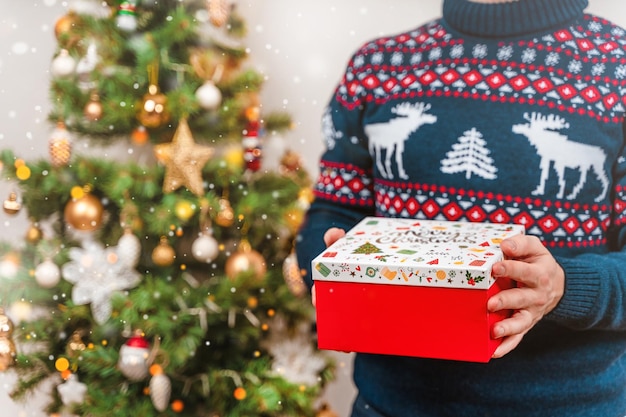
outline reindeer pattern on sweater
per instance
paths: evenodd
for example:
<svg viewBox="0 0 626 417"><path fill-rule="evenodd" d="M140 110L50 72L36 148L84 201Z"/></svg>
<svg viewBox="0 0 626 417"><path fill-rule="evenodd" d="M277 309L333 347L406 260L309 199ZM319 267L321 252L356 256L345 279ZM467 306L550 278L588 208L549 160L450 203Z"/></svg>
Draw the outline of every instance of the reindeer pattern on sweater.
<svg viewBox="0 0 626 417"><path fill-rule="evenodd" d="M607 155L600 147L577 142L561 132L570 127L563 117L553 114L531 113L524 113L523 117L526 122L512 125L512 132L525 136L540 158L538 186L532 191L532 195L545 196L545 181L552 175L556 175L559 187L555 198L571 200L575 199L583 189L589 173L593 172L602 186L601 192L594 199L597 203L606 196L609 186L609 180L605 167ZM433 124L437 122L437 116L426 113L432 106L424 103L410 104L405 102L392 107L391 112L399 116L384 122L366 125L365 130L369 140L369 151L381 176L386 179L394 179L391 161L395 157L397 172L399 179L409 179L404 167L403 155L405 147L404 143L410 138L410 134L416 131L424 124ZM495 179L497 170L493 160L488 156L490 152L480 134L474 127L464 132L459 139L461 143L453 144L447 158L441 160L441 172L448 174L465 173L468 180L473 173L487 179ZM566 169L580 173L578 180L569 193L565 196L566 183L565 176Z"/></svg>
<svg viewBox="0 0 626 417"><path fill-rule="evenodd" d="M558 178L559 189L556 198L560 199L564 198L565 182L565 169L572 169L580 172L579 180L565 199L571 200L575 199L583 188L589 171L593 170L602 185L602 192L593 199L598 203L606 196L609 185L609 179L604 167L607 156L602 148L573 141L558 131L570 127L564 118L552 114L545 116L538 113L532 113L532 115L524 114L527 123L513 125L512 129L514 133L521 134L527 137L531 145L536 148L538 154L541 158L540 167L540 178L538 186L531 194L536 195L545 195L545 182L550 175L551 165Z"/></svg>

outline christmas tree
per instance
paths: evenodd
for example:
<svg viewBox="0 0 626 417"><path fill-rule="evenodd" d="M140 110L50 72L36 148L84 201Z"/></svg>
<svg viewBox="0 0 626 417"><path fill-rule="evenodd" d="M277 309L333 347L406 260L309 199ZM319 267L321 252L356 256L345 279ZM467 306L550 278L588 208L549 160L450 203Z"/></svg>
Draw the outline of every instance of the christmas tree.
<svg viewBox="0 0 626 417"><path fill-rule="evenodd" d="M375 253L380 253L383 251L371 243L367 242L356 249L355 249L353 253L358 254L365 254L367 255Z"/></svg>
<svg viewBox="0 0 626 417"><path fill-rule="evenodd" d="M452 145L452 150L448 151L445 158L441 162L441 171L448 174L461 173L465 172L466 179L470 179L472 174L478 175L486 179L496 179L497 168L493 164L493 159L488 156L490 152L486 146L487 142L483 138L481 133L474 128L463 133L458 142Z"/></svg>
<svg viewBox="0 0 626 417"><path fill-rule="evenodd" d="M322 387L332 378L333 363L316 351L312 330L312 310L293 251L293 239L311 198L310 183L297 155L285 146L276 166L264 165L262 140L291 127L290 115L264 112L258 98L263 78L244 64L248 53L242 43L246 23L237 15L235 6L224 0L201 0L82 1L55 22L58 49L51 61L52 132L49 139L49 159L27 162L8 149L0 153L3 179L16 185L2 206L8 215L25 210L32 222L24 238L0 244L0 371L15 372L19 377L11 397L24 400L40 383L53 381L48 411L51 415L112 416L314 416ZM117 152L106 151L114 142L121 145Z"/></svg>

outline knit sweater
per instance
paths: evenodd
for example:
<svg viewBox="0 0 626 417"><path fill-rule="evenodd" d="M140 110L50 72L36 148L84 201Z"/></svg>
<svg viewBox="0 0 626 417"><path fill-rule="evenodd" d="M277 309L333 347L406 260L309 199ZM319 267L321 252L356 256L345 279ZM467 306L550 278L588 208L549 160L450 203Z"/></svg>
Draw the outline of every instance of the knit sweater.
<svg viewBox="0 0 626 417"><path fill-rule="evenodd" d="M320 176L314 188L315 196L296 244L300 267L310 269L310 260L324 249L322 234L330 227L350 228L365 215L523 224L528 234L538 236L565 270L565 292L559 304L527 333L518 347L504 357L485 364L384 355L356 354L353 378L361 396L383 415L391 417L489 416L522 417L626 417L626 154L624 136L624 116L626 105L626 32L607 20L583 13L588 0L531 0L485 5L464 0L443 0L443 17L408 32L368 41L352 57L321 121L326 148L320 160Z"/></svg>

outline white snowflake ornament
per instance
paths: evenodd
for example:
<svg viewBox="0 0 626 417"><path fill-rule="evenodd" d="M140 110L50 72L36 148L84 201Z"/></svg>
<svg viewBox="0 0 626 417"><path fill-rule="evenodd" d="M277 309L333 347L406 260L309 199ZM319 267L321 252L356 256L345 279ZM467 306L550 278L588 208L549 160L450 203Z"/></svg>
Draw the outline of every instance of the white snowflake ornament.
<svg viewBox="0 0 626 417"><path fill-rule="evenodd" d="M325 366L326 362L323 356L319 354L311 343L310 329L305 324L301 324L294 332L289 331L286 324L286 320L282 317L275 318L270 327L271 331L270 337L264 342L264 346L269 352L272 357L271 372L294 384L301 384L309 386L313 386L318 383L319 376Z"/></svg>
<svg viewBox="0 0 626 417"><path fill-rule="evenodd" d="M94 319L98 324L102 324L108 320L112 312L112 308L110 300L113 293L121 290L133 288L139 283L141 278L140 274L125 262L121 262L114 247L105 248L97 242L86 242L83 248L71 248L69 254L71 261L63 266L62 271L64 279L73 284L72 295L72 301L79 306L91 303L91 308Z"/></svg>
<svg viewBox="0 0 626 417"><path fill-rule="evenodd" d="M57 387L58 392L64 405L79 404L83 403L87 390L87 385L78 381L78 377L74 374L71 374L65 382Z"/></svg>
<svg viewBox="0 0 626 417"><path fill-rule="evenodd" d="M315 352L308 339L301 337L294 337L279 341L270 347L270 352L274 360L271 367L273 373L282 377L286 380L292 383L313 386L318 382L319 375L325 365L325 361L323 357Z"/></svg>

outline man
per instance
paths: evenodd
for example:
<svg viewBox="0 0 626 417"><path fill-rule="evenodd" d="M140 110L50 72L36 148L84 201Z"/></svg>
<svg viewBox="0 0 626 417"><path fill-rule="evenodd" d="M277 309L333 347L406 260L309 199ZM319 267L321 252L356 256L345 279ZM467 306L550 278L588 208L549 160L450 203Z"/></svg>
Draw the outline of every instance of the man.
<svg viewBox="0 0 626 417"><path fill-rule="evenodd" d="M311 259L366 215L524 224L528 233L505 241L500 246L508 259L493 266L494 275L511 277L518 286L491 297L486 306L491 312L510 308L515 314L493 326L492 334L503 341L488 364L480 364L385 355L356 354L353 376L359 393L353 408L352 417L533 416L626 417L626 256L624 252L626 211L626 162L624 132L626 77L626 36L624 30L599 17L583 14L588 0L540 0L496 1L443 0L443 16L412 31L368 42L353 55L322 120L327 147L320 161L320 177L315 187L316 196L296 244L300 265L309 270ZM456 146L465 150L461 157L451 151Z"/></svg>

